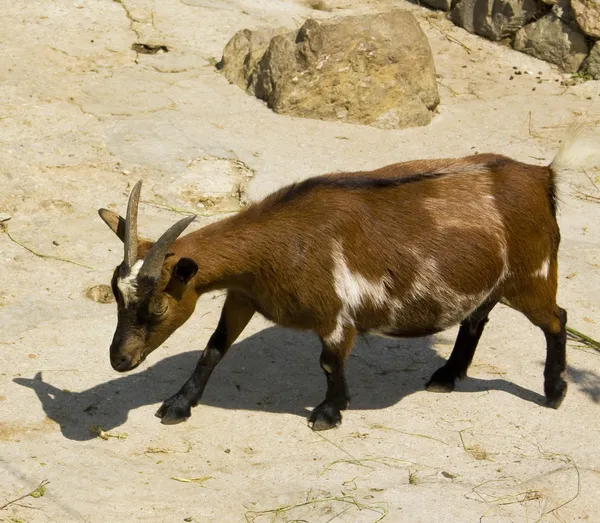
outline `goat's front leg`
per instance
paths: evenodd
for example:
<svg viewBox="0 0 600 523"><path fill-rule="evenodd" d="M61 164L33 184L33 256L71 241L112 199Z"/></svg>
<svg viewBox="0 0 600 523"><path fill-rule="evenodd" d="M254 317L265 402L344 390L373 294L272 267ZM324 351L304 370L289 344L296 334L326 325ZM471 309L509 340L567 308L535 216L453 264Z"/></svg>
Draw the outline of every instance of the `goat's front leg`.
<svg viewBox="0 0 600 523"><path fill-rule="evenodd" d="M445 365L436 370L426 385L427 390L433 392L450 392L454 390L456 380L465 378L484 328L488 321L489 314L498 301L491 300L484 303L462 322L451 354Z"/></svg>
<svg viewBox="0 0 600 523"><path fill-rule="evenodd" d="M184 421L191 416L191 408L197 405L213 370L244 329L254 314L255 308L242 296L230 290L227 295L218 325L201 356L194 371L191 376L177 393L163 403L156 413L157 417L161 418L163 424L175 424Z"/></svg>
<svg viewBox="0 0 600 523"><path fill-rule="evenodd" d="M348 406L350 399L345 377L344 368L346 359L352 348L356 332L354 328L345 328L339 339L331 337L322 340L322 350L320 358L320 364L325 374L327 382L326 398L312 412L309 418L309 425L314 431L326 430L338 426L342 420L341 410L345 410Z"/></svg>

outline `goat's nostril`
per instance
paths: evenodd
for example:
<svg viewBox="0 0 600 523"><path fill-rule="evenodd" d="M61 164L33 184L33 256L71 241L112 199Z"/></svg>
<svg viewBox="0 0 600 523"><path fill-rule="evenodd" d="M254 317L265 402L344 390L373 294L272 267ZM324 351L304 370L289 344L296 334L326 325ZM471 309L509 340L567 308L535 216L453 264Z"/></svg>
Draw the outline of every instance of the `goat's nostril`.
<svg viewBox="0 0 600 523"><path fill-rule="evenodd" d="M124 371L128 370L131 366L131 357L126 355L121 355L112 359L111 362L114 369L118 371Z"/></svg>

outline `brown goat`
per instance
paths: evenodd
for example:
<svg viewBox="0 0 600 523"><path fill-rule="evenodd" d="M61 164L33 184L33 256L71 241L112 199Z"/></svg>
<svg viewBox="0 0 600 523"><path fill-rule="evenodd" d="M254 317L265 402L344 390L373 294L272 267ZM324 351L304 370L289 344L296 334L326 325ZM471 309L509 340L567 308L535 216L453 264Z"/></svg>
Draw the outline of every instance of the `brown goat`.
<svg viewBox="0 0 600 523"><path fill-rule="evenodd" d="M579 127L569 136L550 166L534 166L490 153L458 159L426 160L395 164L370 172L327 174L285 187L233 216L177 239L195 216L178 221L155 243L137 238L137 211L141 182L134 187L129 200L126 220L103 208L98 213L125 244L124 261L116 268L111 284L118 303L118 323L110 351L112 368L122 372L135 368L191 316L200 294L218 289L228 290L220 320L189 381L156 412L164 424L185 421L199 401L211 373L256 312L280 326L315 331L323 343L320 361L328 383L325 400L312 411L309 421L315 431L337 426L350 401L343 368L358 332L403 337L427 336L461 323L457 339L448 362L434 373L427 385L428 391L453 391L456 379L464 378L491 310L500 300L519 311L544 332L548 348L543 383L548 405L557 409L566 394L565 370L566 312L556 305L557 257L560 235L556 217L556 173L597 159L598 149Z"/></svg>

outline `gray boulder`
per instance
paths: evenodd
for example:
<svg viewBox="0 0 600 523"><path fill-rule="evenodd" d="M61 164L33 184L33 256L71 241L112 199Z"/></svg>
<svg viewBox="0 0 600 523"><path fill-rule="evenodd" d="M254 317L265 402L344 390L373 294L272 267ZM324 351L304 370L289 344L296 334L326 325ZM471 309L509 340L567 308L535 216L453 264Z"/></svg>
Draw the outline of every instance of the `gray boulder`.
<svg viewBox="0 0 600 523"><path fill-rule="evenodd" d="M543 17L537 21L526 26L517 32L514 43L514 48L543 60L556 64L565 72L577 72L589 52L589 48L586 37L578 29L575 25L567 24L560 19L556 14L552 13Z"/></svg>
<svg viewBox="0 0 600 523"><path fill-rule="evenodd" d="M600 80L600 41L597 41L594 45L586 61L585 68L589 74L593 76L595 79Z"/></svg>
<svg viewBox="0 0 600 523"><path fill-rule="evenodd" d="M547 6L537 0L462 0L452 9L451 18L453 22L470 32L496 41L501 40L512 35L531 20L548 10Z"/></svg>
<svg viewBox="0 0 600 523"><path fill-rule="evenodd" d="M449 11L452 7L453 0L422 0L422 3L429 7L445 11Z"/></svg>
<svg viewBox="0 0 600 523"><path fill-rule="evenodd" d="M324 21L307 20L297 32L274 36L263 55L250 74L251 60L231 57L222 61L224 73L230 78L244 77L241 86L265 101L275 112L304 117L366 124L384 128L400 128L428 124L439 101L433 59L429 44L415 17L407 11L396 10L392 12ZM248 48L257 50L259 46L232 44L226 47L233 50L237 45L248 57ZM251 36L245 38L244 42L253 40ZM251 55L257 57L258 51Z"/></svg>

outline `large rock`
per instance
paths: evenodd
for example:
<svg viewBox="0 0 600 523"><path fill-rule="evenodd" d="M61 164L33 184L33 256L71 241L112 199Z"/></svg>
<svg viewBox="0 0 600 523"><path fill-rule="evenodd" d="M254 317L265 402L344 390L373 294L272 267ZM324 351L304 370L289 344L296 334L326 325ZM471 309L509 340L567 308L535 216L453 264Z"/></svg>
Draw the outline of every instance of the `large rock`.
<svg viewBox="0 0 600 523"><path fill-rule="evenodd" d="M566 72L576 72L589 52L589 48L586 37L573 25L564 23L556 14L551 13L519 30L515 37L514 48L518 50L555 64Z"/></svg>
<svg viewBox="0 0 600 523"><path fill-rule="evenodd" d="M472 33L497 41L512 35L531 20L548 10L547 6L536 0L462 0L452 9L451 16L452 21Z"/></svg>
<svg viewBox="0 0 600 523"><path fill-rule="evenodd" d="M575 14L576 19L583 32L592 37L600 38L600 0L571 0L571 6Z"/></svg>
<svg viewBox="0 0 600 523"><path fill-rule="evenodd" d="M586 61L585 67L588 73L594 77L595 79L600 80L600 41L597 41L593 47Z"/></svg>
<svg viewBox="0 0 600 523"><path fill-rule="evenodd" d="M221 61L217 65L217 69L222 69L224 74L229 81L244 89L248 87L252 72L268 47L272 38L277 35L290 31L284 28L262 28L254 31L246 29L238 31L225 47Z"/></svg>
<svg viewBox="0 0 600 523"><path fill-rule="evenodd" d="M453 0L422 0L422 3L426 5L435 9L439 9L444 11L448 11L452 8Z"/></svg>
<svg viewBox="0 0 600 523"><path fill-rule="evenodd" d="M374 15L350 17L322 22L308 19L298 31L273 37L266 51L249 78L248 91L263 99L273 111L304 117L366 124L384 128L400 128L428 124L431 120L433 111L439 102L434 65L429 43L414 16L406 11L398 10ZM225 75L229 67L226 63L239 64L239 59L223 60Z"/></svg>

